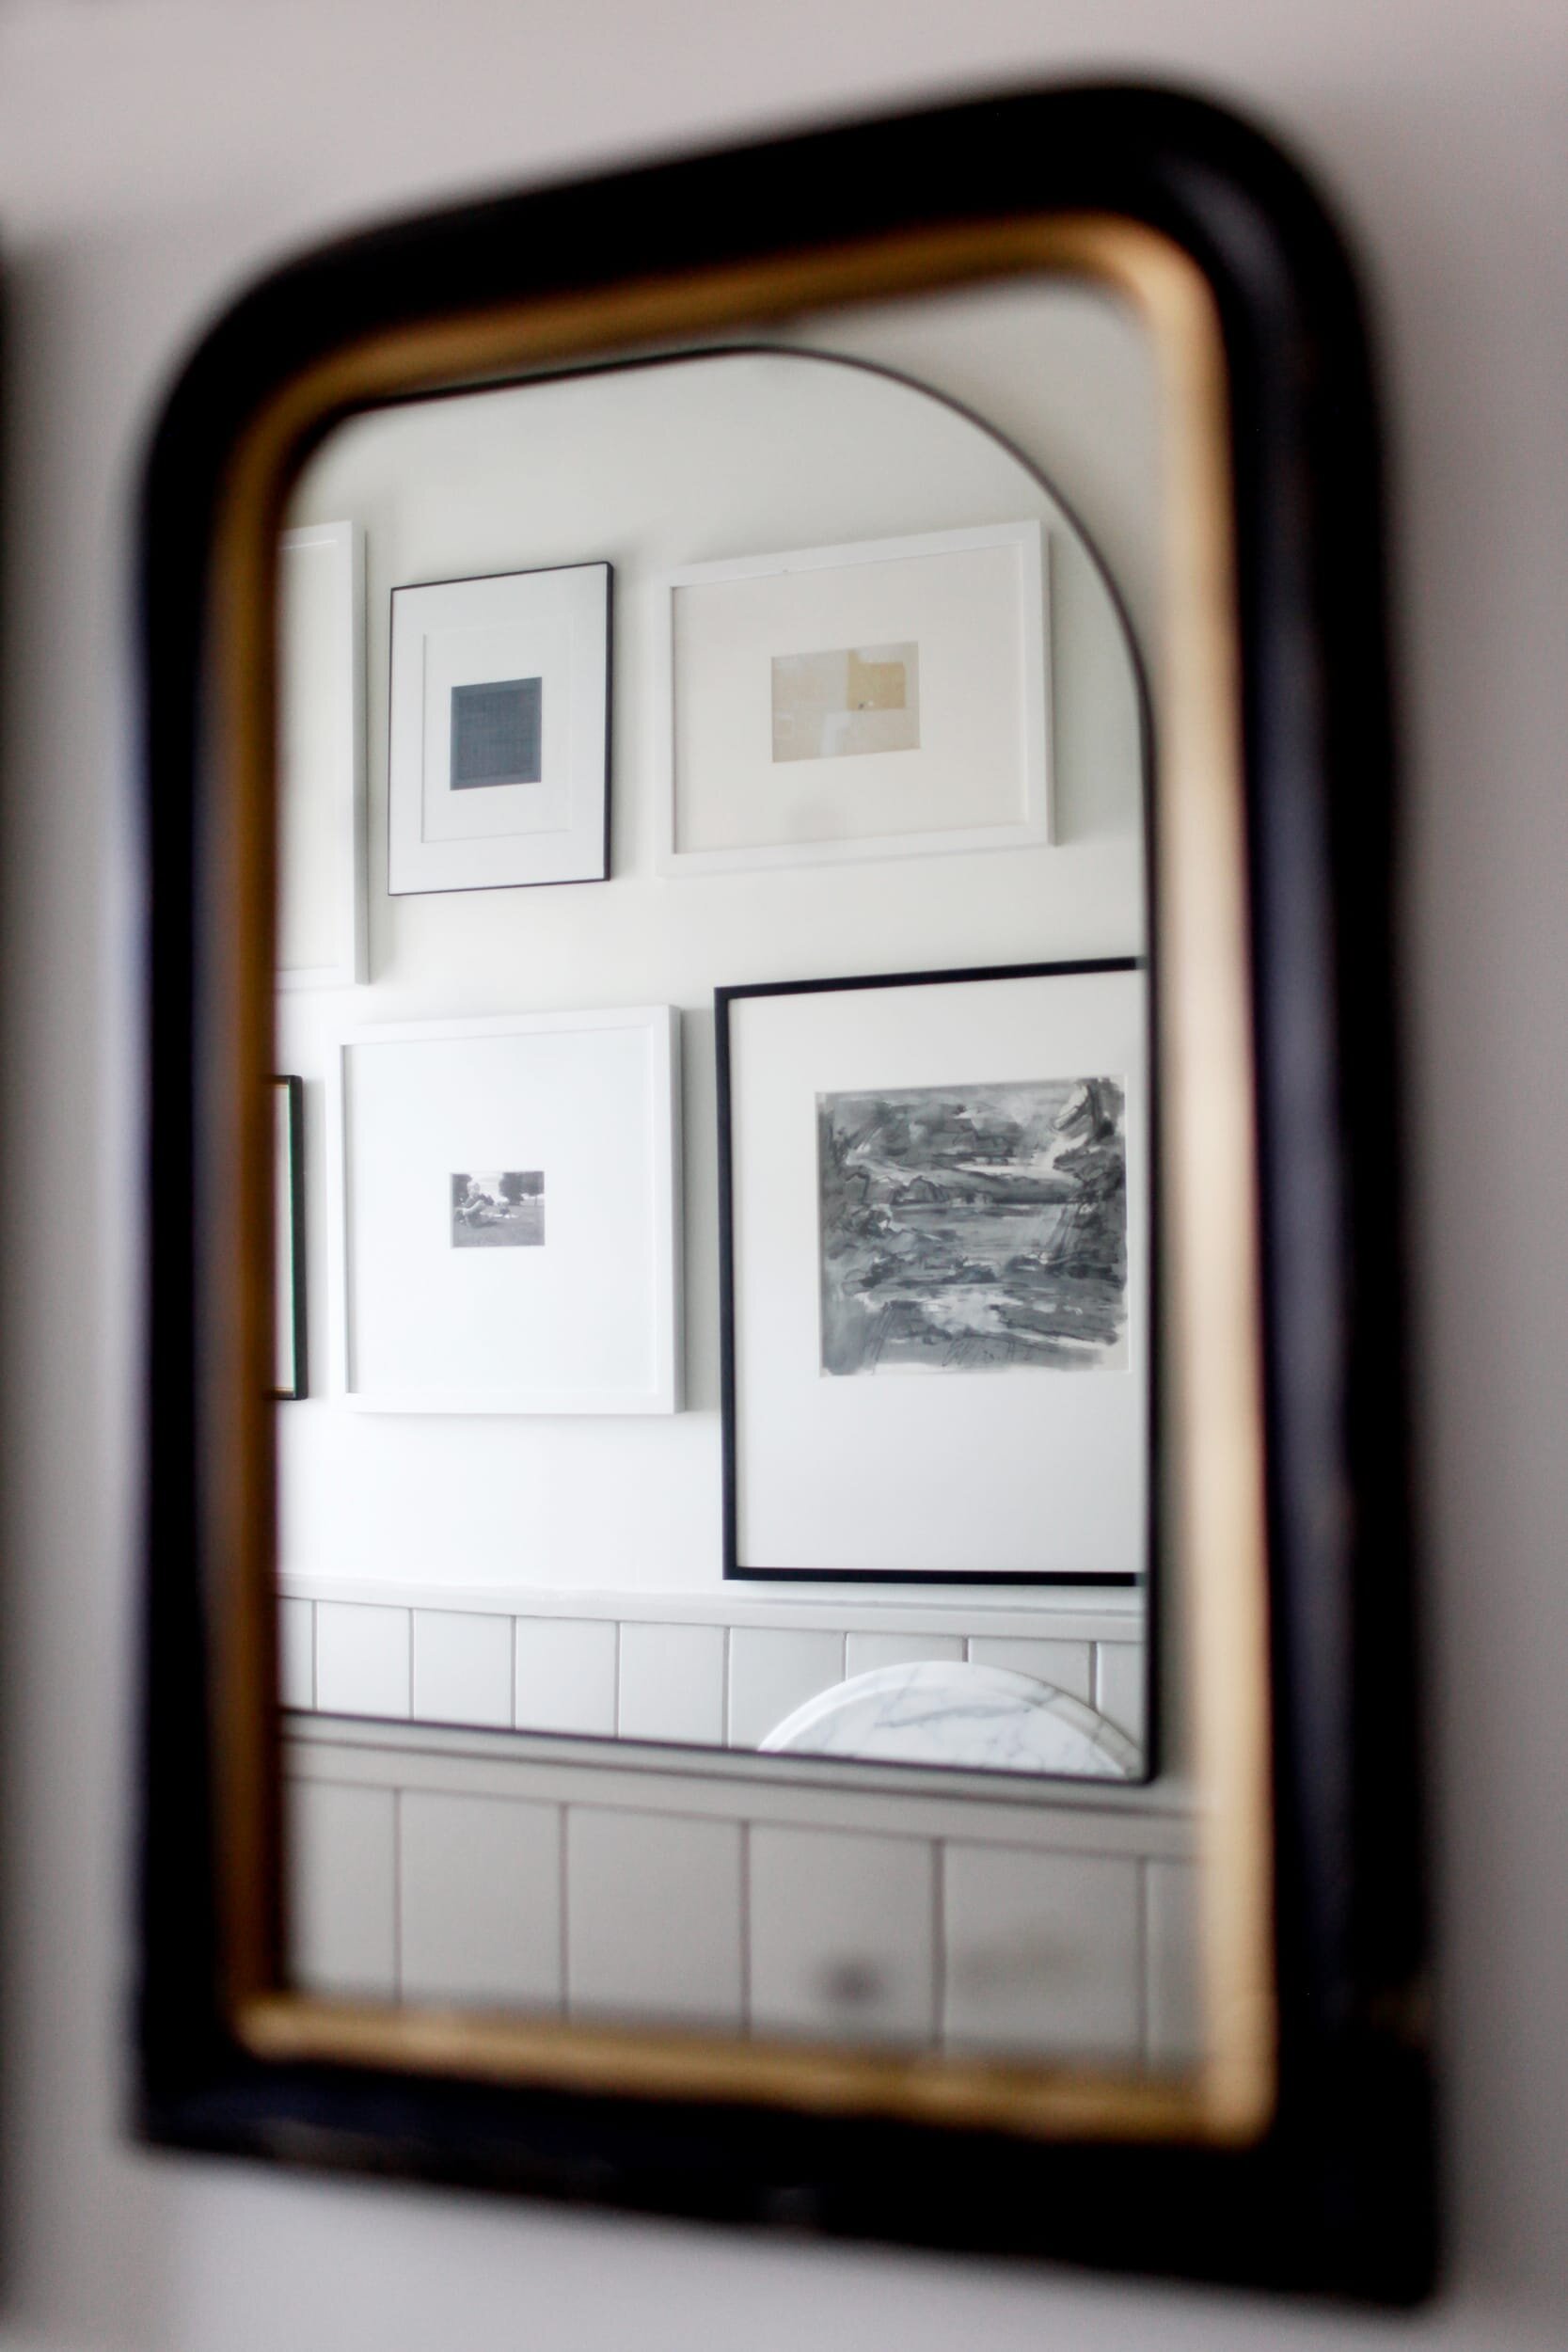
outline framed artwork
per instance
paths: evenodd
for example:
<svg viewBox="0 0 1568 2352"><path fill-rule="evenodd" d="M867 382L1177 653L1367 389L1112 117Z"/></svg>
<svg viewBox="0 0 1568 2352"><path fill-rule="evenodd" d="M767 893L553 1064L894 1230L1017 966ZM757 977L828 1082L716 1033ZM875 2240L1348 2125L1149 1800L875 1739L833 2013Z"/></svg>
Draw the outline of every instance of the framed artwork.
<svg viewBox="0 0 1568 2352"><path fill-rule="evenodd" d="M274 1211L276 1347L273 1395L277 1401L298 1401L308 1394L306 1293L304 1135L304 1082L297 1076L277 1076L272 1081L275 1113Z"/></svg>
<svg viewBox="0 0 1568 2352"><path fill-rule="evenodd" d="M1140 963L1113 961L741 987L718 992L725 1575L735 1577L1131 1584L1147 1568L1149 1439L1148 990Z"/></svg>
<svg viewBox="0 0 1568 2352"><path fill-rule="evenodd" d="M669 875L1040 844L1050 840L1047 596L1042 525L1029 521L694 564L668 576L658 736L663 764L658 866Z"/></svg>
<svg viewBox="0 0 1568 2352"><path fill-rule="evenodd" d="M388 888L391 895L600 881L608 876L611 567L605 562L395 589L391 600L391 703L388 782Z"/></svg>
<svg viewBox="0 0 1568 2352"><path fill-rule="evenodd" d="M349 1406L372 1411L465 1413L671 1413L680 1406L679 1021L673 1007L658 1007L385 1025L358 1032L341 1046L332 1165L339 1393Z"/></svg>
<svg viewBox="0 0 1568 2352"><path fill-rule="evenodd" d="M358 525L339 520L290 530L280 535L277 586L278 654L277 739L279 777L277 983L281 988L348 986L368 978L366 841L364 548Z"/></svg>

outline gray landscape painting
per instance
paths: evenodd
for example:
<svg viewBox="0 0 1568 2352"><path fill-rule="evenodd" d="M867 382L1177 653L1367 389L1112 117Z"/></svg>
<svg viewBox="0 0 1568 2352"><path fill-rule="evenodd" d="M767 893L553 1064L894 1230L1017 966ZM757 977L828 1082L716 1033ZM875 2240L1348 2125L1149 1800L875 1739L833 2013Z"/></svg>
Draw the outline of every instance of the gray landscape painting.
<svg viewBox="0 0 1568 2352"><path fill-rule="evenodd" d="M542 1170L452 1174L451 1181L451 1241L453 1248L505 1248L543 1246L545 1238L545 1180Z"/></svg>
<svg viewBox="0 0 1568 2352"><path fill-rule="evenodd" d="M1114 1078L1100 1077L819 1095L818 1117L823 1371L837 1375L896 1370L966 1371L1017 1367L1116 1368L1126 1362L1127 1238L1124 1089Z"/></svg>

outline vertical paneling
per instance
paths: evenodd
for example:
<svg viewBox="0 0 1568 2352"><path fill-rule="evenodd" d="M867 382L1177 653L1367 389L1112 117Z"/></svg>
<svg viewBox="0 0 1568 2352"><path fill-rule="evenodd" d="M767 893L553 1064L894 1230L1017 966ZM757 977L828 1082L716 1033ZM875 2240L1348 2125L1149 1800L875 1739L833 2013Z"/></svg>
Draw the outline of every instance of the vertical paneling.
<svg viewBox="0 0 1568 2352"><path fill-rule="evenodd" d="M278 1604L279 1698L283 1707L308 1710L315 1708L315 1607L312 1601L284 1597Z"/></svg>
<svg viewBox="0 0 1568 2352"><path fill-rule="evenodd" d="M307 1781L292 1783L288 1797L287 1862L292 1932L291 1969L297 1982L311 1992L391 1997L396 1990L395 1794L389 1790Z"/></svg>
<svg viewBox="0 0 1568 2352"><path fill-rule="evenodd" d="M1143 1643L1097 1643L1095 1704L1101 1712L1142 1747L1146 1740L1147 1716L1147 1649Z"/></svg>
<svg viewBox="0 0 1568 2352"><path fill-rule="evenodd" d="M934 1851L926 1840L759 1824L750 1832L748 1934L750 2022L754 2032L921 2043L930 2041L935 2026Z"/></svg>
<svg viewBox="0 0 1568 2352"><path fill-rule="evenodd" d="M414 1719L423 1722L510 1727L513 1720L512 1657L512 1621L510 1616L417 1609L412 1618L412 1680Z"/></svg>
<svg viewBox="0 0 1568 2352"><path fill-rule="evenodd" d="M1093 1704L1093 1650L1091 1643L982 1636L970 1639L967 1652L972 1662L1026 1675L1042 1681L1086 1703Z"/></svg>
<svg viewBox="0 0 1568 2352"><path fill-rule="evenodd" d="M844 1636L833 1631L736 1628L730 1634L729 1682L729 1743L733 1746L754 1746L799 1706L836 1684L844 1675Z"/></svg>
<svg viewBox="0 0 1568 2352"><path fill-rule="evenodd" d="M1177 2068L1196 2062L1202 2056L1201 1970L1196 1871L1190 1864L1153 1859L1145 1864L1147 2057L1152 2066Z"/></svg>
<svg viewBox="0 0 1568 2352"><path fill-rule="evenodd" d="M742 1831L736 1823L574 1806L567 1811L567 1994L572 2015L663 2018L729 2027L738 2027L742 2014Z"/></svg>
<svg viewBox="0 0 1568 2352"><path fill-rule="evenodd" d="M520 1729L612 1737L616 1728L617 1626L611 1621L562 1620L526 1617L515 1620L515 1724Z"/></svg>
<svg viewBox="0 0 1568 2352"><path fill-rule="evenodd" d="M623 1738L719 1744L723 1740L725 1634L721 1627L625 1622L620 1634L619 1732Z"/></svg>
<svg viewBox="0 0 1568 2352"><path fill-rule="evenodd" d="M558 2009L562 2000L561 1814L554 1805L479 1796L405 1790L399 1806L400 1990L404 1999L451 2004Z"/></svg>
<svg viewBox="0 0 1568 2352"><path fill-rule="evenodd" d="M355 1603L321 1602L316 1604L316 1704L322 1711L407 1720L411 1710L411 1612L401 1608Z"/></svg>
<svg viewBox="0 0 1568 2352"><path fill-rule="evenodd" d="M884 1667L932 1661L963 1661L966 1645L961 1636L851 1632L847 1636L845 1675L852 1676Z"/></svg>
<svg viewBox="0 0 1568 2352"><path fill-rule="evenodd" d="M942 1857L945 1938L945 2036L954 2044L1069 2058L1136 2058L1141 2046L1141 1982L1139 1866L1135 1860L1070 1853L1044 1854L1006 1848L949 1845Z"/></svg>

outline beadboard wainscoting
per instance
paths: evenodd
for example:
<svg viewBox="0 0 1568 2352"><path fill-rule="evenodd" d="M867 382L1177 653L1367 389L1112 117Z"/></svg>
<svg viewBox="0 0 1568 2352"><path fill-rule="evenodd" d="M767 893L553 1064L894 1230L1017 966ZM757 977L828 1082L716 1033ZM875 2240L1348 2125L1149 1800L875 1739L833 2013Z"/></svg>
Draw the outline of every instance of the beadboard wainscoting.
<svg viewBox="0 0 1568 2352"><path fill-rule="evenodd" d="M775 1778L749 1758L714 1772L653 1770L607 1756L567 1759L525 1736L291 1716L284 1735L293 1964L297 1981L316 1992L483 2008L510 2007L585 2020L647 2019L768 2036L847 2037L893 2044L1178 2066L1198 2047L1192 1820L1165 1789L1028 1792L1028 1802Z"/></svg>
<svg viewBox="0 0 1568 2352"><path fill-rule="evenodd" d="M933 1661L966 1661L1027 1675L1093 1707L1142 1748L1147 1727L1143 1593L1118 1590L1066 1604L966 1594L939 1601L875 1601L817 1587L809 1598L760 1598L742 1593L660 1595L396 1588L396 1592L324 1580L286 1580L281 1606L279 1682L284 1704L296 1710L496 1728L753 1748L791 1711L850 1676L885 1666Z"/></svg>

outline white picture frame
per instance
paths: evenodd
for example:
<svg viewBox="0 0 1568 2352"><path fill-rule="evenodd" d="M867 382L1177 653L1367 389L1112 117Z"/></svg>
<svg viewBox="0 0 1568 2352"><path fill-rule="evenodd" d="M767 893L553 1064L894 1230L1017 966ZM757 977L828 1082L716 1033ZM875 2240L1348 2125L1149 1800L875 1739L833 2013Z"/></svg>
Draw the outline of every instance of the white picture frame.
<svg viewBox="0 0 1568 2352"><path fill-rule="evenodd" d="M278 714L279 810L277 985L283 990L362 985L368 977L365 689L365 574L363 532L351 520L292 528L280 534L278 580Z"/></svg>
<svg viewBox="0 0 1568 2352"><path fill-rule="evenodd" d="M657 755L656 869L667 877L1043 845L1051 840L1048 585L1043 525L1035 519L690 564L664 576L656 717Z"/></svg>
<svg viewBox="0 0 1568 2352"><path fill-rule="evenodd" d="M329 1092L330 1281L335 1321L333 1394L361 1411L457 1414L670 1414L681 1408L680 1025L674 1007L656 1006L374 1025L342 1039Z"/></svg>
<svg viewBox="0 0 1568 2352"><path fill-rule="evenodd" d="M1147 1572L1150 1360L1148 974L1133 959L749 986L718 992L725 1577L1132 1584ZM1059 1152L1078 1150L1097 1120L1096 1200L1121 1199L1122 1267L1106 1291L1092 1232L1086 1268L1057 1248L1063 1215L1076 1222L1083 1162L1052 1173ZM828 1143L840 1119L863 1137L871 1097L877 1120L902 1116L907 1143L858 1159L837 1196L862 1221L852 1251L830 1200ZM839 1314L847 1299L862 1327L846 1349ZM1081 1311L1097 1284L1102 1332ZM953 1143L960 1132L989 1138L968 1153Z"/></svg>
<svg viewBox="0 0 1568 2352"><path fill-rule="evenodd" d="M611 565L596 562L474 579L395 587L391 598L388 788L388 891L391 896L603 881L609 873Z"/></svg>

